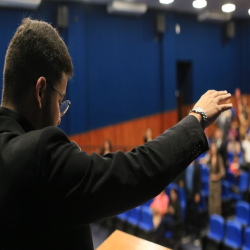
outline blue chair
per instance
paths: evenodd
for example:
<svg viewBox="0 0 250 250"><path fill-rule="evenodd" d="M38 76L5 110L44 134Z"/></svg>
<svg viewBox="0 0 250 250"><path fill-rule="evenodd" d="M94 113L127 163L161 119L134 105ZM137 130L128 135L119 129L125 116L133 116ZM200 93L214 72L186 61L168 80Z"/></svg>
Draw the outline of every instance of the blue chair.
<svg viewBox="0 0 250 250"><path fill-rule="evenodd" d="M125 221L127 219L129 212L128 210L127 212L125 212L121 214L117 215L117 219L118 218L121 220Z"/></svg>
<svg viewBox="0 0 250 250"><path fill-rule="evenodd" d="M228 152L228 160L229 164L231 164L233 160L234 156L235 155L231 152Z"/></svg>
<svg viewBox="0 0 250 250"><path fill-rule="evenodd" d="M211 215L209 219L209 230L206 236L204 237L202 237L202 249L207 250L207 249L220 250L222 247L222 243L224 236L224 220L222 216L213 214L215 215Z"/></svg>
<svg viewBox="0 0 250 250"><path fill-rule="evenodd" d="M180 202L182 210L182 212L181 217L183 221L185 217L186 201L186 197L184 188L179 188L178 191L178 199Z"/></svg>
<svg viewBox="0 0 250 250"><path fill-rule="evenodd" d="M230 200L229 189L229 185L228 181L224 180L225 181L221 181L222 190L221 197L223 202L226 201Z"/></svg>
<svg viewBox="0 0 250 250"><path fill-rule="evenodd" d="M128 212L125 212L116 216L115 224L115 228L119 230L124 231L125 229L126 222L129 214L130 212L131 211L126 211Z"/></svg>
<svg viewBox="0 0 250 250"><path fill-rule="evenodd" d="M225 246L230 249L240 249L242 244L242 229L240 223L239 223L236 221L227 221L226 226L226 236L224 240L224 246Z"/></svg>
<svg viewBox="0 0 250 250"><path fill-rule="evenodd" d="M225 178L228 182L230 187L234 185L236 185L236 179L233 173L229 172L227 172Z"/></svg>
<svg viewBox="0 0 250 250"><path fill-rule="evenodd" d="M150 241L152 241L154 238L155 230L153 224L153 217L152 212L149 207L143 206L141 209L141 219L138 225L138 232L137 236L141 238L146 239Z"/></svg>
<svg viewBox="0 0 250 250"><path fill-rule="evenodd" d="M207 197L209 196L209 181L208 180L204 180L203 182L202 180L202 191L206 198Z"/></svg>
<svg viewBox="0 0 250 250"><path fill-rule="evenodd" d="M150 209L150 208L144 206L144 207L141 208L141 219L138 225L139 227L140 228L146 231L150 231L154 229L153 221L153 217L152 212Z"/></svg>
<svg viewBox="0 0 250 250"><path fill-rule="evenodd" d="M222 242L222 241L224 237L224 220L222 216L213 214L215 215L213 215L210 216L209 225L209 231L207 235L208 238L217 242Z"/></svg>
<svg viewBox="0 0 250 250"><path fill-rule="evenodd" d="M140 220L140 209L141 208L137 207L131 210L130 211L127 218L127 222L132 225L134 226L138 225L138 224Z"/></svg>
<svg viewBox="0 0 250 250"><path fill-rule="evenodd" d="M239 190L242 192L246 192L248 190L249 180L249 174L245 172L244 172L240 174L239 179Z"/></svg>
<svg viewBox="0 0 250 250"><path fill-rule="evenodd" d="M245 241L244 239L244 244L242 248L242 250L250 250L250 228L246 228L244 233L244 237Z"/></svg>
<svg viewBox="0 0 250 250"><path fill-rule="evenodd" d="M247 202L243 201L238 201L236 205L236 213L235 220L241 224L245 226L249 225L250 223L250 206Z"/></svg>
<svg viewBox="0 0 250 250"><path fill-rule="evenodd" d="M141 218L141 214L140 207L137 207L131 210L130 211L127 218L127 222L125 228L126 229L125 231L130 234L135 235L137 230L138 225Z"/></svg>
<svg viewBox="0 0 250 250"><path fill-rule="evenodd" d="M177 190L178 192L178 184L177 184L173 182L169 184L166 188L166 193L169 198L170 198L170 192L172 188L173 190L173 188Z"/></svg>

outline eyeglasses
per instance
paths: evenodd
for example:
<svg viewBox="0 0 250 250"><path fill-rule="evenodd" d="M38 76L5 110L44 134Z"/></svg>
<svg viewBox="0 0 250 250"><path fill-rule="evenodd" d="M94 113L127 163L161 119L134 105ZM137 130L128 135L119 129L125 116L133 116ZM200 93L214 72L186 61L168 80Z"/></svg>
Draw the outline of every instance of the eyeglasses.
<svg viewBox="0 0 250 250"><path fill-rule="evenodd" d="M47 79L47 81L58 93L62 98L63 99L61 104L59 105L60 109L60 119L64 114L65 116L65 114L71 105L71 102L69 100L65 100L64 96L60 93L52 83Z"/></svg>

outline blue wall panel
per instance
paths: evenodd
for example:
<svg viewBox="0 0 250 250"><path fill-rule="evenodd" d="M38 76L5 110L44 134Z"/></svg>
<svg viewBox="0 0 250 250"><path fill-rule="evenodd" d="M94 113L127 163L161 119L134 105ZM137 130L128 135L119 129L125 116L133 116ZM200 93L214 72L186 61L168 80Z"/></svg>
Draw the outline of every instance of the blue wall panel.
<svg viewBox="0 0 250 250"><path fill-rule="evenodd" d="M193 85L193 93L191 102L195 102L207 89L226 89L233 93L236 87L240 87L243 93L250 93L250 86L248 82L250 78L250 22L246 20L236 20L236 37L223 44L222 35L223 27L219 24L198 23L194 16L166 12L166 31L162 36L155 33L155 27L156 11L150 11L141 17L129 17L108 15L104 6L94 6L77 3L69 3L69 28L60 31L61 35L68 47L74 66L74 76L68 85L67 96L72 102L72 107L62 120L61 128L69 134L74 134L132 119L165 111L175 109L176 105L177 71L176 63L180 61L192 61ZM46 1L35 11L0 9L0 66L3 70L5 52L10 40L22 18L31 15L35 18L46 20L56 26L57 8L59 3ZM178 36L175 32L175 23L180 24L181 32Z"/></svg>

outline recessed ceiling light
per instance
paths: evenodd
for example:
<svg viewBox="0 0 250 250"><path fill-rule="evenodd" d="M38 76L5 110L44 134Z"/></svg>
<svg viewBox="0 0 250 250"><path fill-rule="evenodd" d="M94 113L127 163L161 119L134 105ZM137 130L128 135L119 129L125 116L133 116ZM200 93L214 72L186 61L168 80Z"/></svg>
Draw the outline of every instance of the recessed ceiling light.
<svg viewBox="0 0 250 250"><path fill-rule="evenodd" d="M162 4L169 4L175 1L173 0L160 0L158 1Z"/></svg>
<svg viewBox="0 0 250 250"><path fill-rule="evenodd" d="M193 7L199 9L203 8L207 6L207 1L205 0L197 0L193 1Z"/></svg>
<svg viewBox="0 0 250 250"><path fill-rule="evenodd" d="M236 7L234 4L229 4L231 3L227 4L226 4L222 6L222 11L228 13L235 11Z"/></svg>

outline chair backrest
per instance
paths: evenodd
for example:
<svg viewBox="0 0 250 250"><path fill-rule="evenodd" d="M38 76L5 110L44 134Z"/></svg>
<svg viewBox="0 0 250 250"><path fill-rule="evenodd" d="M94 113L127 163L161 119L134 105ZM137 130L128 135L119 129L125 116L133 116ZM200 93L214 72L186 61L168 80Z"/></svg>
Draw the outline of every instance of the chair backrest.
<svg viewBox="0 0 250 250"><path fill-rule="evenodd" d="M222 198L228 198L229 196L229 185L228 181L224 180L222 182L221 180L222 189L222 193L221 194Z"/></svg>
<svg viewBox="0 0 250 250"><path fill-rule="evenodd" d="M145 206L144 205L141 209L141 221L145 223L151 227L153 228L153 215L151 210L149 210L151 209Z"/></svg>
<svg viewBox="0 0 250 250"><path fill-rule="evenodd" d="M236 221L229 220L231 221L227 221L226 226L226 236L225 240L229 239L230 241L235 243L239 246L243 245L242 244L242 229L240 224Z"/></svg>
<svg viewBox="0 0 250 250"><path fill-rule="evenodd" d="M209 225L209 232L216 236L217 239L221 241L224 237L224 221L223 217L219 215L214 214L210 216Z"/></svg>
<svg viewBox="0 0 250 250"><path fill-rule="evenodd" d="M242 223L248 225L250 222L250 206L247 202L243 201L238 201L236 204L236 221L237 219L240 223L244 221L247 223Z"/></svg>
<svg viewBox="0 0 250 250"><path fill-rule="evenodd" d="M140 217L140 208L138 207L134 207L136 208L133 208L130 212L129 216L135 219L138 219L139 221Z"/></svg>
<svg viewBox="0 0 250 250"><path fill-rule="evenodd" d="M250 227L246 228L245 227L244 238L244 245L245 247L250 248Z"/></svg>
<svg viewBox="0 0 250 250"><path fill-rule="evenodd" d="M182 202L186 203L186 197L184 188L179 188L178 191L178 199L181 203Z"/></svg>
<svg viewBox="0 0 250 250"><path fill-rule="evenodd" d="M209 194L209 181L207 180L202 180L202 191L203 191L205 196L208 196Z"/></svg>
<svg viewBox="0 0 250 250"><path fill-rule="evenodd" d="M248 190L249 180L249 174L245 172L243 172L239 177L239 188L241 192L247 191Z"/></svg>
<svg viewBox="0 0 250 250"><path fill-rule="evenodd" d="M229 183L230 186L233 185L237 184L236 183L236 179L233 173L229 172L227 172L226 175L226 179Z"/></svg>

